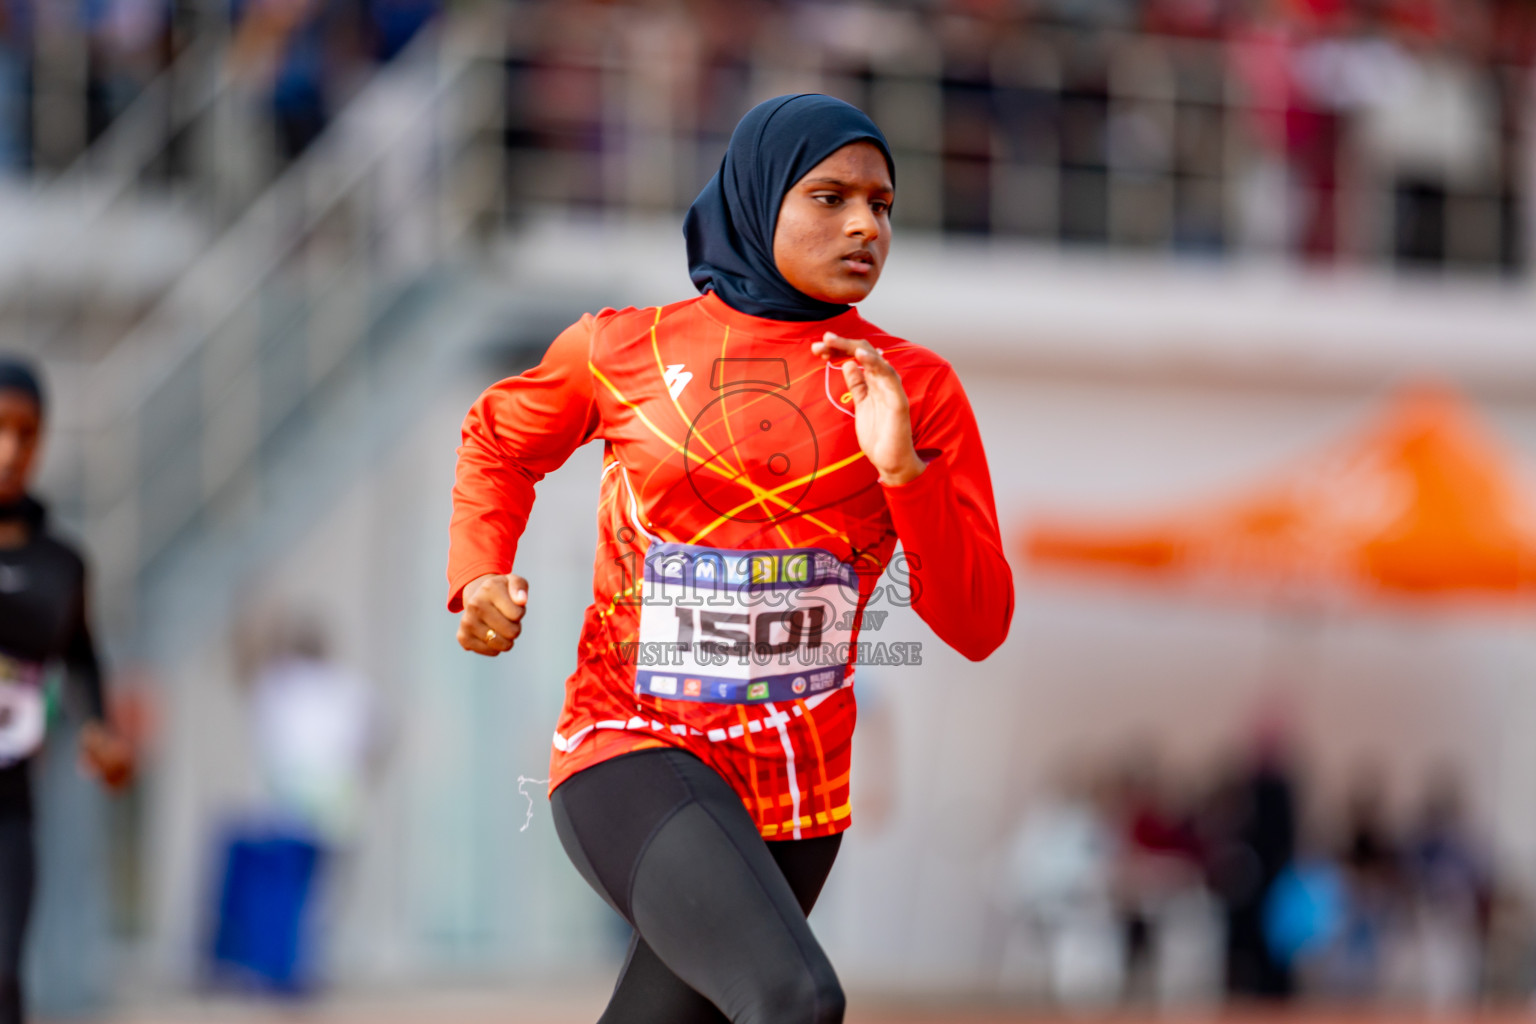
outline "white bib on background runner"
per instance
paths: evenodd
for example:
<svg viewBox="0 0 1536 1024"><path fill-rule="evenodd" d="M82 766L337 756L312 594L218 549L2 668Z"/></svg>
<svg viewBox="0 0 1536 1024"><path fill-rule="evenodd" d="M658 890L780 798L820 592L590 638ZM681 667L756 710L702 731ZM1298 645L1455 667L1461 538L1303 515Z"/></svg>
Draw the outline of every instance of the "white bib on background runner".
<svg viewBox="0 0 1536 1024"><path fill-rule="evenodd" d="M790 701L839 689L846 681L852 618L859 599L859 580L853 569L822 548L804 548L743 551L655 541L646 555L635 677L636 692L660 698L726 704Z"/></svg>
<svg viewBox="0 0 1536 1024"><path fill-rule="evenodd" d="M42 687L42 665L22 661L0 654L0 767L8 766L32 756L42 744L46 726L46 704Z"/></svg>

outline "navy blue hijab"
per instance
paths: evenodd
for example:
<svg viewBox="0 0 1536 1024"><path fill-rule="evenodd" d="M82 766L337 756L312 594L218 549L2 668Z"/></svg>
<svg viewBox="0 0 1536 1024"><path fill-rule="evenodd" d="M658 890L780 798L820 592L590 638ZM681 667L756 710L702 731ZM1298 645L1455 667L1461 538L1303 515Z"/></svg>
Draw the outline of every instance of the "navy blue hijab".
<svg viewBox="0 0 1536 1024"><path fill-rule="evenodd" d="M784 196L810 169L847 144L863 141L874 143L884 154L894 182L894 162L883 134L867 115L846 102L819 93L780 96L755 106L737 125L719 169L692 204L683 222L691 279L701 292L712 291L738 312L775 320L812 321L827 319L848 311L848 305L822 302L795 289L779 272L773 258L774 229Z"/></svg>

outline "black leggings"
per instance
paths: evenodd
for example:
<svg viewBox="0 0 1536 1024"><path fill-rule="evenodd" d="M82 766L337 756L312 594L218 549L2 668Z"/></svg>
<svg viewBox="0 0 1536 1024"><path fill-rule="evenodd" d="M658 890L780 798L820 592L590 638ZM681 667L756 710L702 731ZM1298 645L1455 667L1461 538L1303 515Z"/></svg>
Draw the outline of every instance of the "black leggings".
<svg viewBox="0 0 1536 1024"><path fill-rule="evenodd" d="M35 866L33 827L30 817L4 816L0 818L0 1024L22 1024L24 1013L21 980L23 944L33 897Z"/></svg>
<svg viewBox="0 0 1536 1024"><path fill-rule="evenodd" d="M765 843L737 794L719 775L691 754L669 749L651 749L608 760L574 775L555 790L552 800L555 829L578 871L636 930L602 1024L837 1024L843 1020L844 996L834 972L805 920L835 860L841 836Z"/></svg>

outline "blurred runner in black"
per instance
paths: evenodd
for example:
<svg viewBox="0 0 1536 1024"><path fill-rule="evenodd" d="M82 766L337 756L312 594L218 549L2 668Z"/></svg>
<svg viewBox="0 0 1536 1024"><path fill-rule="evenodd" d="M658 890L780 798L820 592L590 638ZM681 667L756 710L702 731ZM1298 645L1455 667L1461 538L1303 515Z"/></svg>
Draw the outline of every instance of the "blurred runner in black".
<svg viewBox="0 0 1536 1024"><path fill-rule="evenodd" d="M110 788L121 787L132 773L129 745L106 724L100 669L87 625L85 567L79 553L48 533L45 509L27 493L43 424L45 402L36 372L19 360L0 355L0 1024L19 1024L24 1019L20 975L22 945L32 900L35 866L29 762L43 741L47 716L42 682L48 669L62 663L71 682L82 690L90 720L81 730L81 763Z"/></svg>

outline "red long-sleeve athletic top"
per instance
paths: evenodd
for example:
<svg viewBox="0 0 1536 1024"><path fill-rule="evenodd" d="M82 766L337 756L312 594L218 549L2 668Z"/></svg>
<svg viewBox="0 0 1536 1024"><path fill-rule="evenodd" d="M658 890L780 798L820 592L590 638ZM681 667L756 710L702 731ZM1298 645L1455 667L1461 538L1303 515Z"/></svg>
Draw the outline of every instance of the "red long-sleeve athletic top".
<svg viewBox="0 0 1536 1024"><path fill-rule="evenodd" d="M1013 578L1004 557L985 454L970 405L951 365L928 350L886 333L851 310L829 321L794 323L742 315L711 294L666 306L589 314L560 334L537 367L489 387L467 415L458 456L448 573L450 611L461 611L463 586L486 573L510 573L539 480L591 439L605 441L593 593L553 743L551 789L584 767L633 750L666 745L688 749L733 784L767 839L805 838L836 833L848 825L854 664L909 663L921 658L914 645L872 630L858 637L865 610L909 601L940 638L972 660L984 658L1005 640L1013 610ZM852 406L841 371L810 351L825 331L871 341L895 367L909 398L915 445L927 468L909 483L884 487L857 443ZM880 580L899 538L907 559Z"/></svg>

